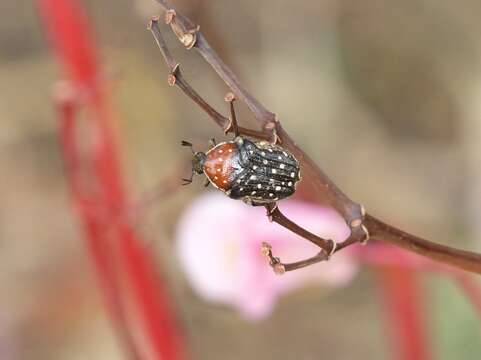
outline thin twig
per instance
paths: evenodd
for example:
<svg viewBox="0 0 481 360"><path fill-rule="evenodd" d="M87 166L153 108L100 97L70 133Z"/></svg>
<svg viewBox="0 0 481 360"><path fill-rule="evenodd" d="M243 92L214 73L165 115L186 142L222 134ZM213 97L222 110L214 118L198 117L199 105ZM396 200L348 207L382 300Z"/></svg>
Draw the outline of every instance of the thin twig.
<svg viewBox="0 0 481 360"><path fill-rule="evenodd" d="M317 194L320 202L328 204L338 211L349 225L352 221L362 220L362 213L361 206L349 199L317 165L290 137L283 129L275 114L267 109L245 89L231 70L219 57L199 30L199 26L195 25L192 21L180 13L165 0L156 0L167 12L166 19L181 42L189 48L196 49L228 86L238 99L243 100L255 116L265 133L270 134L270 138L278 139L281 144L296 156L303 166L303 171L307 178L320 190ZM184 41L191 34L194 39L186 45Z"/></svg>
<svg viewBox="0 0 481 360"><path fill-rule="evenodd" d="M438 261L475 273L481 274L481 255L476 253L456 249L448 246L440 245L399 230L365 213L363 207L353 201L339 189L336 185L304 151L298 146L283 128L276 115L267 109L243 87L235 75L210 46L197 25L180 13L165 0L156 0L166 11L166 21L180 40L188 49L195 48L224 81L237 98L245 102L256 118L262 128L261 132L243 128L239 129L241 134L258 138L269 138L280 143L300 161L305 178L311 181L317 190L316 195L319 202L332 206L345 220L351 229L351 234L347 240L337 246L335 252L356 242L364 242L370 236L377 240L390 243ZM156 29L153 33L159 45L161 51L172 73L172 64L176 64L167 49L158 29L157 17L152 24L151 29ZM191 96L193 91L180 76L181 89L208 113L212 113L205 101L200 102L198 94L194 92L197 96ZM222 116L221 120L214 118L217 124L225 129L228 119ZM304 237L295 228L292 223L285 223L284 226ZM174 74L178 84L179 80L179 70Z"/></svg>
<svg viewBox="0 0 481 360"><path fill-rule="evenodd" d="M160 33L158 22L160 17L156 16L150 20L148 28L151 32L167 65L169 72L167 82L172 86L177 86L213 119L217 125L224 129L227 129L229 124L229 119L221 114L206 102L193 88L185 79L180 69L180 65L174 58L170 52L163 38ZM241 134L255 138L267 140L269 136L262 132L240 127L238 128Z"/></svg>

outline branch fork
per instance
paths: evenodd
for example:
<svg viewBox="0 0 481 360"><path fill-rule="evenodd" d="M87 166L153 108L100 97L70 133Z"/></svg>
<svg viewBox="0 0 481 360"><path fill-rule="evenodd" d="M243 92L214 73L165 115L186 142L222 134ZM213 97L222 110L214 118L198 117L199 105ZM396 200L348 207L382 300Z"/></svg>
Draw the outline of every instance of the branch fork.
<svg viewBox="0 0 481 360"><path fill-rule="evenodd" d="M351 200L294 141L283 128L275 113L268 110L244 88L235 75L210 46L197 25L181 14L165 0L156 0L166 12L165 18L166 22L184 46L188 49L195 48L231 90L225 100L231 104L231 118L224 116L207 103L190 85L182 76L179 65L172 56L160 32L158 16L152 18L148 27L155 39L169 70L168 84L177 86L200 107L227 133L231 132L256 139L267 140L281 145L296 156L300 162L305 175L317 190L316 194L318 202L332 207L342 216L351 230L350 236L344 241L337 244L333 241L320 238L297 225L282 214L275 203L266 207L270 220L283 226L320 247L321 251L311 258L291 264L283 264L279 258L274 257L270 245L264 244L262 248L275 272L279 274L307 266L322 261L328 260L331 255L350 245L357 243L366 244L369 238L386 242L446 264L475 273L481 274L481 254L457 249L432 242L402 231L381 221L366 213L363 206ZM262 130L257 130L234 126L233 102L236 98L243 101L253 113Z"/></svg>

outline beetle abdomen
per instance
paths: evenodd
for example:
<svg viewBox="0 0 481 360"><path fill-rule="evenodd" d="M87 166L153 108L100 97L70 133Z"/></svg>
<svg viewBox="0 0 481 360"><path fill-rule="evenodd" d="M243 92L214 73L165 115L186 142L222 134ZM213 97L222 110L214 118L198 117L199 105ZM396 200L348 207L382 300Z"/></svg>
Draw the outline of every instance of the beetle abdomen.
<svg viewBox="0 0 481 360"><path fill-rule="evenodd" d="M235 199L244 199L250 202L261 204L276 201L287 197L291 195L295 192L297 182L300 180L300 172L298 160L291 154L279 147L265 142L254 143L246 139L242 139L242 141L237 141L239 152L239 163L240 167L234 174L231 181L229 196Z"/></svg>

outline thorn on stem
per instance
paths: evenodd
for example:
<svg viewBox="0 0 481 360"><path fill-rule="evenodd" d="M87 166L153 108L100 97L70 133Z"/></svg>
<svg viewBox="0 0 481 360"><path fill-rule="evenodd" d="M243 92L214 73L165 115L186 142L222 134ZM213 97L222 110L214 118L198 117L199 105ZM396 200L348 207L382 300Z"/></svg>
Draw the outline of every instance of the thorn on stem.
<svg viewBox="0 0 481 360"><path fill-rule="evenodd" d="M275 145L277 144L281 144L282 142L278 135L277 136L276 123L273 121L269 121L263 128L271 133L271 138L270 140L271 144Z"/></svg>
<svg viewBox="0 0 481 360"><path fill-rule="evenodd" d="M366 245L369 240L370 236L368 229L365 227L367 226L361 225L361 228L365 234L365 238L362 240L360 242L361 245Z"/></svg>
<svg viewBox="0 0 481 360"><path fill-rule="evenodd" d="M173 31L179 40L187 49L191 49L195 45L197 38L197 34L200 28L198 25L194 28L188 29L185 22L181 19L177 20L177 16L175 10L171 9L166 12L165 17L165 23L171 26Z"/></svg>
<svg viewBox="0 0 481 360"><path fill-rule="evenodd" d="M175 75L171 74L169 74L167 78L167 83L168 81L169 86L175 86L176 82L177 79L176 79Z"/></svg>
<svg viewBox="0 0 481 360"><path fill-rule="evenodd" d="M334 241L330 239L327 241L330 241L332 243L330 251L327 254L326 260L329 260L331 257L335 252L337 248L337 243Z"/></svg>
<svg viewBox="0 0 481 360"><path fill-rule="evenodd" d="M176 84L177 78L177 74L179 70L180 64L178 63L176 63L168 76L167 81L170 86L174 86Z"/></svg>
<svg viewBox="0 0 481 360"><path fill-rule="evenodd" d="M156 16L152 16L149 21L147 26L147 30L151 31L154 23L158 23L158 22L160 18L158 15L154 15Z"/></svg>
<svg viewBox="0 0 481 360"><path fill-rule="evenodd" d="M173 20L176 15L176 11L174 9L170 9L166 11L164 21L165 19L165 23L169 25L171 24Z"/></svg>
<svg viewBox="0 0 481 360"><path fill-rule="evenodd" d="M230 92L225 95L224 100L227 102L232 102L236 100L236 99L235 95L231 92Z"/></svg>
<svg viewBox="0 0 481 360"><path fill-rule="evenodd" d="M269 222L273 222L273 214L276 210L278 207L276 203L272 204L268 204L264 207L266 208L267 215Z"/></svg>

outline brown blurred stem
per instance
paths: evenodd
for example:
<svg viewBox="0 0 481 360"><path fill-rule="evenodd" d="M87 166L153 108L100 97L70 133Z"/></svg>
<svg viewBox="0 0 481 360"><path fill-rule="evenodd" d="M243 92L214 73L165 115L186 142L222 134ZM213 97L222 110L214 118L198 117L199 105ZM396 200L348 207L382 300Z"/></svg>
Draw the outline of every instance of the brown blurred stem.
<svg viewBox="0 0 481 360"><path fill-rule="evenodd" d="M298 146L282 127L276 115L267 109L244 88L230 68L222 61L211 47L197 26L189 19L181 14L165 0L156 0L166 11L166 22L184 45L189 49L195 48L224 81L237 98L245 102L258 121L262 131L239 128L240 134L263 139L268 138L280 143L295 155L300 162L305 178L312 182L317 190L316 196L319 202L330 205L341 214L351 229L351 235L345 242L338 244L336 251L356 242L362 242L368 237L395 245L443 263L475 273L481 274L481 254L465 251L442 245L423 239L397 229L363 212L363 207L349 199L306 153ZM153 34L170 71L170 76L174 76L173 83L169 76L169 83L178 85L189 97L206 111L223 130L228 126L228 119L221 115L206 103L185 81L180 73L179 67L168 50L158 28L158 18L153 18L149 27ZM304 237L310 239L298 231L297 225L289 221L280 224ZM313 263L313 260L307 260L305 265ZM322 260L326 260L327 256L321 256Z"/></svg>

